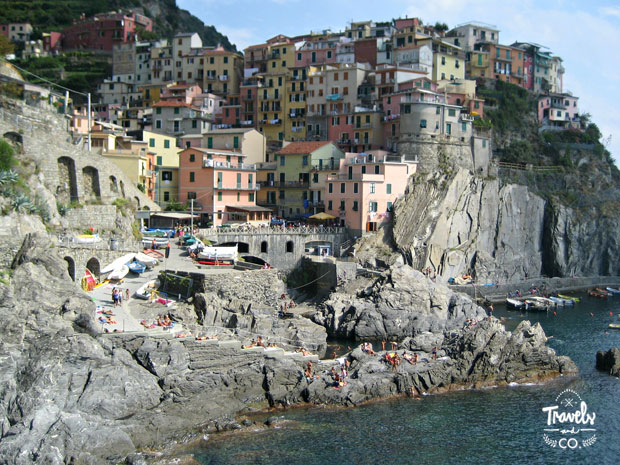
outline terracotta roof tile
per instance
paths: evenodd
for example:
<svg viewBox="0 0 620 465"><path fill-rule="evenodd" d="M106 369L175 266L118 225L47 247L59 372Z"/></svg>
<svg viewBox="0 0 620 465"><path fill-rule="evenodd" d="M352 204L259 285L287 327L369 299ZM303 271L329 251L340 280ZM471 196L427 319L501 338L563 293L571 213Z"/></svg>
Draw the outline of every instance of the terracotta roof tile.
<svg viewBox="0 0 620 465"><path fill-rule="evenodd" d="M278 152L278 154L309 154L322 147L326 145L332 143L329 141L311 141L307 142L293 142L288 145Z"/></svg>

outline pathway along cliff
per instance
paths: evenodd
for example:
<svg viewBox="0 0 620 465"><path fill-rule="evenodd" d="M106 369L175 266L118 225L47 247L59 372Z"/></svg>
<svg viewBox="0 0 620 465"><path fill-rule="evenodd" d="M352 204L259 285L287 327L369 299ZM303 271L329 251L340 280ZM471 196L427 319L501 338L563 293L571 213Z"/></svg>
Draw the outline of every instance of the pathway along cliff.
<svg viewBox="0 0 620 465"><path fill-rule="evenodd" d="M193 437L203 431L234 424L234 414L272 406L310 403L353 405L369 400L401 394L539 379L577 371L573 363L545 346L546 338L540 326L525 322L510 333L496 320L484 320L471 327L455 324L471 313L454 314L452 323L439 322L435 333L417 332L414 325L397 336L411 335L400 343L398 351L417 351L422 359L415 365L404 361L395 369L382 360L380 355L369 355L356 348L349 356L350 372L346 386L336 390L330 377L322 373L333 365L333 361L315 364L316 379L304 377L305 362L296 357L270 355L262 350L243 350L240 342L190 341L129 335L101 335L93 319L93 301L76 287L67 274L65 264L50 246L47 237L29 237L14 263L10 280L0 282L1 350L0 457L4 464L116 463L141 448L156 447ZM425 318L446 319L445 309L468 308L476 315L482 312L464 296L431 299L431 307L419 311ZM430 284L428 290L420 283L415 291L425 301L428 293L451 295L443 286ZM404 269L394 271L417 281L416 272ZM437 360L430 353L437 346Z"/></svg>

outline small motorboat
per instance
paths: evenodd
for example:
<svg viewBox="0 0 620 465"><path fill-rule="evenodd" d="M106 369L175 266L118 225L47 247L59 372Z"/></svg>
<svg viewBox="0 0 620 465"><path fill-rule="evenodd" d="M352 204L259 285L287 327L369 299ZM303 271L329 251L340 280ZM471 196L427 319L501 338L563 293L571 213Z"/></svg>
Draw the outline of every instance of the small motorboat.
<svg viewBox="0 0 620 465"><path fill-rule="evenodd" d="M137 261L134 261L127 264L127 265L130 271L137 274L141 274L145 272L146 270L146 265L143 264Z"/></svg>
<svg viewBox="0 0 620 465"><path fill-rule="evenodd" d="M148 300L154 292L156 292L160 284L158 280L152 280L147 282L135 291L135 296L140 299Z"/></svg>
<svg viewBox="0 0 620 465"><path fill-rule="evenodd" d="M548 307L555 307L557 304L551 299L543 297L537 296L533 296L529 298L533 300L534 300Z"/></svg>
<svg viewBox="0 0 620 465"><path fill-rule="evenodd" d="M549 299L553 301L557 306L562 306L574 304L574 301L566 299L561 298L556 296L550 296Z"/></svg>
<svg viewBox="0 0 620 465"><path fill-rule="evenodd" d="M525 310L530 311L548 311L548 305L547 305L542 302L528 298L524 300L525 306Z"/></svg>
<svg viewBox="0 0 620 465"><path fill-rule="evenodd" d="M507 298L506 301L507 306L512 308L519 309L523 308L526 305L523 301L512 298Z"/></svg>
<svg viewBox="0 0 620 465"><path fill-rule="evenodd" d="M609 293L614 294L620 294L620 290L618 289L612 288L610 287L606 287L606 289Z"/></svg>
<svg viewBox="0 0 620 465"><path fill-rule="evenodd" d="M571 300L574 302L580 302L580 298L576 297L568 296L569 295L558 294L558 297L569 300Z"/></svg>
<svg viewBox="0 0 620 465"><path fill-rule="evenodd" d="M123 265L119 268L109 273L107 279L111 281L115 280L119 281L125 277L129 272L129 268L126 264L124 265Z"/></svg>
<svg viewBox="0 0 620 465"><path fill-rule="evenodd" d="M607 294L604 294L596 290L592 289L591 289L587 291L588 295L598 298L607 298Z"/></svg>
<svg viewBox="0 0 620 465"><path fill-rule="evenodd" d="M94 243L101 242L102 239L100 238L98 234L80 234L82 235L77 235L75 238L75 242L80 243Z"/></svg>
<svg viewBox="0 0 620 465"><path fill-rule="evenodd" d="M157 265L159 262L158 258L154 257L152 257L144 253L140 252L136 254L134 259L148 268L151 268Z"/></svg>
<svg viewBox="0 0 620 465"><path fill-rule="evenodd" d="M620 324L615 323L611 323L607 326L611 329L620 329Z"/></svg>

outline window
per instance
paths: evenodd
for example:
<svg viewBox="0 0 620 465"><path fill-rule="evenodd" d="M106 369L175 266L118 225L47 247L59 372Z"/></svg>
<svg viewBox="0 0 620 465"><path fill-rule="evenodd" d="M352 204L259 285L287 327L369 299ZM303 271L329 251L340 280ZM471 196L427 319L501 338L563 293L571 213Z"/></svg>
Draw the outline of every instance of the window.
<svg viewBox="0 0 620 465"><path fill-rule="evenodd" d="M217 193L217 199L218 201L222 201L222 193L223 192L219 191Z"/></svg>
<svg viewBox="0 0 620 465"><path fill-rule="evenodd" d="M285 166L285 157L286 156L282 155L280 157L280 166Z"/></svg>
<svg viewBox="0 0 620 465"><path fill-rule="evenodd" d="M328 186L328 193L331 193L329 194L333 193L333 183L329 183Z"/></svg>
<svg viewBox="0 0 620 465"><path fill-rule="evenodd" d="M484 149L485 147L486 149L487 143L486 139L483 139L482 142L482 146Z"/></svg>
<svg viewBox="0 0 620 465"><path fill-rule="evenodd" d="M268 249L268 243L266 241L262 241L261 244L261 250L260 248L261 253L267 253Z"/></svg>
<svg viewBox="0 0 620 465"><path fill-rule="evenodd" d="M358 202L356 199L354 202L353 200L353 205L352 210L354 211L358 211Z"/></svg>
<svg viewBox="0 0 620 465"><path fill-rule="evenodd" d="M293 241L287 241L286 246L286 253L293 253L294 249L294 245Z"/></svg>
<svg viewBox="0 0 620 465"><path fill-rule="evenodd" d="M160 107L157 107L156 110L156 114L161 114L162 110Z"/></svg>
<svg viewBox="0 0 620 465"><path fill-rule="evenodd" d="M158 165L162 165L163 159L162 161L162 156L157 156L157 160L156 164Z"/></svg>
<svg viewBox="0 0 620 465"><path fill-rule="evenodd" d="M154 138L150 138L149 141L149 147L155 147L155 140Z"/></svg>
<svg viewBox="0 0 620 465"><path fill-rule="evenodd" d="M361 169L361 173L364 174L366 173L366 166L364 165L362 165Z"/></svg>
<svg viewBox="0 0 620 465"><path fill-rule="evenodd" d="M340 190L340 192L344 194L345 192L346 194L346 183L341 183Z"/></svg>
<svg viewBox="0 0 620 465"><path fill-rule="evenodd" d="M446 64L446 61L445 56L442 56L441 59L441 64L444 65Z"/></svg>
<svg viewBox="0 0 620 465"><path fill-rule="evenodd" d="M194 162L195 160L195 154L190 154L189 158L189 162Z"/></svg>
<svg viewBox="0 0 620 465"><path fill-rule="evenodd" d="M374 170L375 174L380 174L380 169L379 165L375 165Z"/></svg>
<svg viewBox="0 0 620 465"><path fill-rule="evenodd" d="M466 132L467 128L467 124L466 123L462 123L462 132Z"/></svg>
<svg viewBox="0 0 620 465"><path fill-rule="evenodd" d="M170 192L168 191L164 191L164 201L167 202L170 200Z"/></svg>
<svg viewBox="0 0 620 465"><path fill-rule="evenodd" d="M254 195L256 194L252 193L249 193L248 196L248 201L250 202L254 202Z"/></svg>
<svg viewBox="0 0 620 465"><path fill-rule="evenodd" d="M386 210L387 212L391 212L392 211L392 207L393 203L391 202L387 202L387 206Z"/></svg>
<svg viewBox="0 0 620 465"><path fill-rule="evenodd" d="M305 154L302 158L302 166L307 166L308 164L308 156L306 155Z"/></svg>
<svg viewBox="0 0 620 465"><path fill-rule="evenodd" d="M239 148L239 138L238 136L234 136L233 141L233 147L235 148Z"/></svg>
<svg viewBox="0 0 620 465"><path fill-rule="evenodd" d="M318 183L319 181L319 177L318 173L313 173L313 183Z"/></svg>
<svg viewBox="0 0 620 465"><path fill-rule="evenodd" d="M229 57L225 56L223 58L223 63L226 64L228 63L228 58Z"/></svg>
<svg viewBox="0 0 620 465"><path fill-rule="evenodd" d="M456 117L456 110L454 109L448 109L448 116L454 117L455 115Z"/></svg>
<svg viewBox="0 0 620 465"><path fill-rule="evenodd" d="M406 103L403 107L403 112L406 114L410 114L411 112L411 105L407 104Z"/></svg>
<svg viewBox="0 0 620 465"><path fill-rule="evenodd" d="M391 194L392 192L392 186L389 182L387 185L386 183L386 194Z"/></svg>
<svg viewBox="0 0 620 465"><path fill-rule="evenodd" d="M165 149L169 149L170 147L170 140L166 139L165 141L164 139L164 147Z"/></svg>
<svg viewBox="0 0 620 465"><path fill-rule="evenodd" d="M213 137L208 137L207 142L207 148L213 148Z"/></svg>
<svg viewBox="0 0 620 465"><path fill-rule="evenodd" d="M332 210L333 209L333 205L332 200L329 200L328 203L328 210Z"/></svg>
<svg viewBox="0 0 620 465"><path fill-rule="evenodd" d="M237 192L237 202L240 202L240 194L241 193Z"/></svg>
<svg viewBox="0 0 620 465"><path fill-rule="evenodd" d="M372 182L370 184L370 193L373 194L375 193L376 189L376 183Z"/></svg>
<svg viewBox="0 0 620 465"><path fill-rule="evenodd" d="M427 121L425 119L421 119L420 122L420 128L426 128L427 126Z"/></svg>
<svg viewBox="0 0 620 465"><path fill-rule="evenodd" d="M188 192L187 195L187 199L189 200L193 200L191 199L195 200L196 198L196 192Z"/></svg>
<svg viewBox="0 0 620 465"><path fill-rule="evenodd" d="M377 202L371 201L369 203L369 209L368 207L369 212L377 212L377 206L378 208Z"/></svg>
<svg viewBox="0 0 620 465"><path fill-rule="evenodd" d="M172 171L162 171L162 180L165 181L172 181L172 177L173 175Z"/></svg>
<svg viewBox="0 0 620 465"><path fill-rule="evenodd" d="M297 56L297 60L301 61L302 59L302 53L298 53Z"/></svg>
<svg viewBox="0 0 620 465"><path fill-rule="evenodd" d="M192 120L192 128L195 129L198 127L198 121L196 120Z"/></svg>
<svg viewBox="0 0 620 465"><path fill-rule="evenodd" d="M451 134L451 123L446 123L446 132L447 134Z"/></svg>
<svg viewBox="0 0 620 465"><path fill-rule="evenodd" d="M345 211L345 200L341 200L340 203L339 210L341 211Z"/></svg>
<svg viewBox="0 0 620 465"><path fill-rule="evenodd" d="M329 50L327 52L327 58L330 59L332 58L332 52L333 51Z"/></svg>
<svg viewBox="0 0 620 465"><path fill-rule="evenodd" d="M189 175L189 182L195 182L195 172L190 172Z"/></svg>
<svg viewBox="0 0 620 465"><path fill-rule="evenodd" d="M358 188L358 183L353 183L353 185L354 193L357 194L358 192L359 186Z"/></svg>

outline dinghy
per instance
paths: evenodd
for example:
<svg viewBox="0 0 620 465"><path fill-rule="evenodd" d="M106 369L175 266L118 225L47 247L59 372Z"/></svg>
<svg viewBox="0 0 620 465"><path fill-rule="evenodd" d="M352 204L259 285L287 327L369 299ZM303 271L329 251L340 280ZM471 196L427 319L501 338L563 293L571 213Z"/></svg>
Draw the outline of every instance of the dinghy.
<svg viewBox="0 0 620 465"><path fill-rule="evenodd" d="M127 264L127 265L130 271L137 274L141 274L146 271L146 266L138 261L134 261Z"/></svg>
<svg viewBox="0 0 620 465"><path fill-rule="evenodd" d="M111 280L109 281L115 280L119 280L119 281L125 277L129 272L129 267L125 264L119 268L113 271L108 275L107 279Z"/></svg>
<svg viewBox="0 0 620 465"><path fill-rule="evenodd" d="M523 301L511 298L507 298L506 301L508 307L519 309L523 308L525 304L524 303Z"/></svg>
<svg viewBox="0 0 620 465"><path fill-rule="evenodd" d="M618 289L612 288L610 287L606 287L606 290L611 293L614 294L620 294L620 290Z"/></svg>
<svg viewBox="0 0 620 465"><path fill-rule="evenodd" d="M569 300L571 300L574 302L580 302L580 298L570 296L561 294L558 294L558 297Z"/></svg>
<svg viewBox="0 0 620 465"><path fill-rule="evenodd" d="M104 274L112 272L119 269L124 265L129 262L133 261L135 253L130 253L124 255L120 257L101 269L100 274Z"/></svg>
<svg viewBox="0 0 620 465"><path fill-rule="evenodd" d="M136 254L134 259L148 268L151 268L158 264L159 262L158 258L154 257L152 257L144 253L140 252Z"/></svg>

